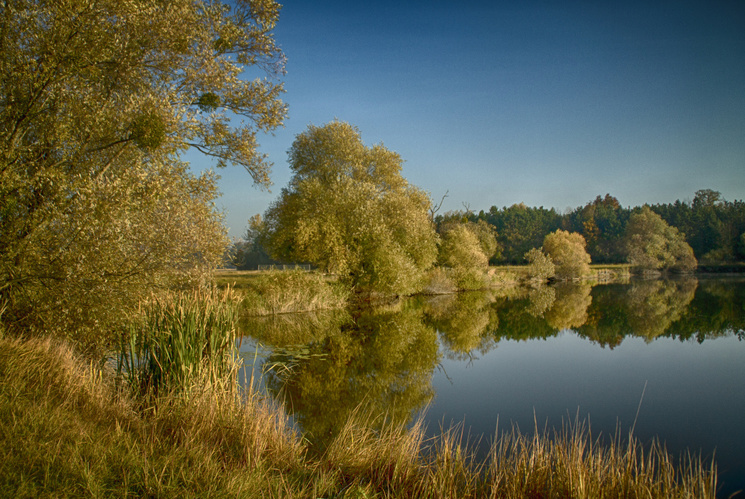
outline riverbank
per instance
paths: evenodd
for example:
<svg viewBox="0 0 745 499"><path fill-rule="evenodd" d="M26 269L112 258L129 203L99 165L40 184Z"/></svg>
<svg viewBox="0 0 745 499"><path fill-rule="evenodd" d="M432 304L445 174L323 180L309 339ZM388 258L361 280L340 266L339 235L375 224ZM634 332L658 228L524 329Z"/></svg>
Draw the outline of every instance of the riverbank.
<svg viewBox="0 0 745 499"><path fill-rule="evenodd" d="M335 276L323 274L317 271L291 270L265 270L243 271L228 269L220 269L215 272L214 283L218 288L231 288L239 292L242 297L242 312L248 315L269 315L337 309L347 306L353 297L353 293L338 282ZM489 289L506 290L530 283L528 266L490 266L484 274L484 281ZM631 275L629 265L592 265L590 275L583 277L581 281L600 282L626 282ZM450 294L459 292L454 287L430 285L422 294ZM375 301L375 297L365 295L365 302Z"/></svg>
<svg viewBox="0 0 745 499"><path fill-rule="evenodd" d="M146 403L117 386L113 370L80 359L69 345L48 339L0 339L0 495L8 497L150 496L161 497L500 497L714 497L716 473L695 459L675 467L670 456L661 448L644 449L635 439L619 436L609 441L594 440L586 426L579 422L555 434L528 437L512 432L496 440L488 460L480 463L461 444L464 436L456 429L447 430L433 440L426 440L421 423L410 428L388 427L376 432L369 430L362 411L348 421L340 435L319 455L295 430L282 410L260 394L242 392L213 383L196 383L187 397L183 392L164 394Z"/></svg>

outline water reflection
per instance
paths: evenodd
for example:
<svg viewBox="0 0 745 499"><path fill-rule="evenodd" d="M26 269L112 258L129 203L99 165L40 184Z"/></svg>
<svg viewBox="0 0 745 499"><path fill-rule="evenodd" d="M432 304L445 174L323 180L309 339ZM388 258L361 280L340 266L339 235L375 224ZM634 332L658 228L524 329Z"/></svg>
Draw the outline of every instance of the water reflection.
<svg viewBox="0 0 745 499"><path fill-rule="evenodd" d="M626 284L592 285L588 283L573 283L513 289L506 293L474 292L414 299L381 309L331 311L244 319L242 326L244 333L274 350L274 355L265 361L269 365L293 364L291 375L284 369L272 369L269 376L272 391L290 394L295 412L310 403L305 400L324 391L348 407L375 397L396 397L388 393L416 392L415 402L399 405L401 415L424 405L431 392L423 381L438 363L438 333L442 352L449 359L470 360L497 347L500 341L543 339L553 337L563 330L570 330L603 347L615 348L628 336L640 337L650 342L659 337L674 337L684 340L694 337L699 341L733 334L742 336L745 328L745 282L711 280L700 283L694 278L675 280L641 280ZM381 400L373 405L389 408ZM294 354L302 350L311 356Z"/></svg>
<svg viewBox="0 0 745 499"><path fill-rule="evenodd" d="M677 280L645 280L592 286L586 282L412 299L384 308L246 319L242 326L245 332L270 350L263 359L265 388L284 403L310 441L322 449L352 415L363 412L367 421L405 423L430 404L457 419L466 415L465 405L474 403L469 416L472 422L479 407L486 407L482 385L504 390L488 398L497 406L490 411L506 414L511 400L535 408L554 406L572 410L592 406L594 420L619 418L619 411L636 412L641 386L651 379L645 406L653 410L655 392L661 412L678 402L663 400L663 393L680 393L693 407L677 410L677 415L693 414L698 396L691 379L680 386L655 386L652 372L681 353L668 352L669 345L645 351L671 337L692 346L722 337L745 339L745 280L709 280L681 279ZM652 434L671 441L672 415L666 414L648 422ZM717 385L731 392L729 403L745 399L740 388L731 388L731 374L723 378L702 379L705 386ZM494 363L498 353L502 371L469 376L466 371L479 371L478 362ZM432 381L442 377L441 366L454 378L460 375L462 384L450 395L440 391L442 386L452 385L452 380ZM473 400L460 400L444 409L449 397L464 396L467 390ZM714 442L718 456L723 459L728 455L719 442ZM742 463L732 461L728 466L745 475ZM679 362L702 368L693 357ZM632 381L624 369L636 370ZM570 342L562 332L574 332ZM651 362L653 350L662 356ZM543 372L545 364L556 371ZM516 345L524 345L527 349L516 351ZM738 431L729 426L728 436ZM725 427L721 421L709 426ZM717 410L718 417L730 417Z"/></svg>
<svg viewBox="0 0 745 499"><path fill-rule="evenodd" d="M545 318L549 326L557 330L583 327L588 317L588 308L592 301L591 293L592 287L589 283L566 283L556 285L556 298L552 305L545 314Z"/></svg>
<svg viewBox="0 0 745 499"><path fill-rule="evenodd" d="M300 348L296 346L295 354L289 349L274 353L266 359L265 365L272 367L266 371L264 382L271 394L283 399L310 441L322 448L330 437L336 435L348 418L361 407L365 415L381 425L384 419L390 422L406 424L414 412L421 410L432 398L434 394L431 384L433 370L439 361L436 331L423 323L421 308L408 308L399 310L367 310L348 315L321 336L311 330L311 340ZM302 329L304 322L298 321L293 327Z"/></svg>
<svg viewBox="0 0 745 499"><path fill-rule="evenodd" d="M493 306L495 299L493 293L463 293L455 295L447 295L430 298L424 302L425 318L427 324L436 329L440 334L442 343L449 358L460 359L471 358L474 351L485 353L493 347L496 340L488 333L497 329L499 321L497 311Z"/></svg>
<svg viewBox="0 0 745 499"><path fill-rule="evenodd" d="M647 280L633 283L628 291L625 302L629 325L634 334L641 336L649 341L666 333L671 324L681 319L688 306L693 299L697 283L696 279L672 280Z"/></svg>

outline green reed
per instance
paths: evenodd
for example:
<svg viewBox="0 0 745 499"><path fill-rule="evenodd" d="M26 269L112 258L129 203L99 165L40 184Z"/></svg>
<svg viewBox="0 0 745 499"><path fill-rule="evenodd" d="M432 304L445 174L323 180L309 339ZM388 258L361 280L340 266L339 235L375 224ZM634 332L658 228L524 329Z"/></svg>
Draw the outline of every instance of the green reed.
<svg viewBox="0 0 745 499"><path fill-rule="evenodd" d="M201 290L190 293L170 293L153 297L142 305L140 316L130 324L128 333L123 336L119 346L117 372L131 386L142 393L157 394L164 390L172 390L189 392L195 383L205 383L234 385L238 366L235 345L236 339L237 301L230 289L220 291L214 289L206 291Z"/></svg>

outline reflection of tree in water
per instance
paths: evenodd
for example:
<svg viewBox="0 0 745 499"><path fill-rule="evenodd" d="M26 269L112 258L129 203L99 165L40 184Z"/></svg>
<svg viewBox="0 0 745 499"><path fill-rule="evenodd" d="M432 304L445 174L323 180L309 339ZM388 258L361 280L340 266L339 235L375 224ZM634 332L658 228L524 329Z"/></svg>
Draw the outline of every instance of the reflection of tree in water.
<svg viewBox="0 0 745 499"><path fill-rule="evenodd" d="M490 350L495 344L492 336L486 334L496 329L498 325L498 315L491 305L493 301L491 294L480 292L469 292L455 295L443 295L427 301L425 308L429 324L439 332L443 344L448 350L447 357L459 359L470 358L472 352L477 350L483 354Z"/></svg>
<svg viewBox="0 0 745 499"><path fill-rule="evenodd" d="M702 342L706 339L711 339L737 333L742 337L745 330L745 281L730 279L725 280L700 280L694 298L688 306L682 319L671 325L667 334L683 339L695 337L697 341Z"/></svg>
<svg viewBox="0 0 745 499"><path fill-rule="evenodd" d="M629 289L626 296L626 311L629 325L634 335L641 336L649 340L664 334L672 324L680 319L693 299L698 282L694 279L684 279L682 280L647 280L634 282Z"/></svg>
<svg viewBox="0 0 745 499"><path fill-rule="evenodd" d="M433 396L431 377L438 360L437 328L442 343L453 357L468 357L468 353L489 350L502 340L534 340L555 336L561 328L574 327L578 334L602 345L617 346L627 334L652 339L662 334L685 339L704 330L706 339L745 329L745 285L705 283L697 290L695 281L654 281L636 281L631 285L600 285L591 290L588 284L556 286L517 290L497 299L488 294L468 293L407 301L397 310L368 310L363 312L328 314L302 314L294 324L288 315L243 326L257 334L260 342L285 347L267 360L265 366L277 362L277 368L266 374L265 383L273 394L286 395L287 407L308 434L308 438L322 447L324 438L335 434L360 405L365 405L360 412L380 424L385 414L390 422L407 422L412 412L422 408ZM293 343L303 345L296 352L289 346Z"/></svg>
<svg viewBox="0 0 745 499"><path fill-rule="evenodd" d="M560 330L574 328L578 328L586 323L588 316L588 308L592 301L591 291L593 286L588 283L560 283L555 286L556 290L556 298L550 308L545 312L544 316L548 324L555 329Z"/></svg>
<svg viewBox="0 0 745 499"><path fill-rule="evenodd" d="M609 345L611 349L621 344L627 334L631 334L631 330L628 324L626 310L624 303L628 285L608 285L594 286L592 293L592 302L588 310L588 318L584 325L577 329L578 334L605 347Z"/></svg>
<svg viewBox="0 0 745 499"><path fill-rule="evenodd" d="M515 296L501 300L495 307L499 319L498 328L492 331L492 336L496 342L506 339L515 341L537 339L545 339L556 335L556 331L549 326L544 317L527 312L531 310L536 311L541 309L543 305L537 305L529 299L532 293L528 292L520 296ZM551 297L551 292L545 292L532 295L542 300Z"/></svg>
<svg viewBox="0 0 745 499"><path fill-rule="evenodd" d="M544 317L544 315L552 306L556 298L556 290L554 286L544 285L540 285L537 287L532 287L528 293L529 304L526 308L527 312L534 317Z"/></svg>
<svg viewBox="0 0 745 499"><path fill-rule="evenodd" d="M383 416L390 422L404 424L408 422L413 412L422 409L433 397L431 382L432 373L439 360L436 332L423 324L421 310L409 309L402 312L366 311L329 333L320 341L306 345L307 355L289 360L282 356L269 356L268 365L279 362L292 367L284 370L276 366L266 374L265 383L274 396L284 395L288 411L294 415L309 440L323 448L360 405L367 419L382 424Z"/></svg>

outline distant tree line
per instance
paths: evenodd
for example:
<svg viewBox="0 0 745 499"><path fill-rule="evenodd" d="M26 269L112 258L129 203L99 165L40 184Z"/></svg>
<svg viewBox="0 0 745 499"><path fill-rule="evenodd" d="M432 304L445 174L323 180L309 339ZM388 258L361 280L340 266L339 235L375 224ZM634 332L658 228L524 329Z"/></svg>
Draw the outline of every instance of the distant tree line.
<svg viewBox="0 0 745 499"><path fill-rule="evenodd" d="M462 218L475 222L482 220L495 227L500 248L491 259L492 264L524 264L527 251L541 246L546 235L559 230L582 234L593 263L625 263L629 257L625 237L632 214L642 212L644 207L622 207L615 197L607 194L564 214L558 213L555 209L529 207L522 203L499 209L493 205L488 211L472 212L451 212L435 217L436 224L446 223L450 220ZM650 211L657 214L670 226L676 229L693 250L696 259L702 263L731 263L745 260L745 202L740 200L731 202L724 200L719 192L706 189L697 191L692 202L679 201L667 204L646 205Z"/></svg>

